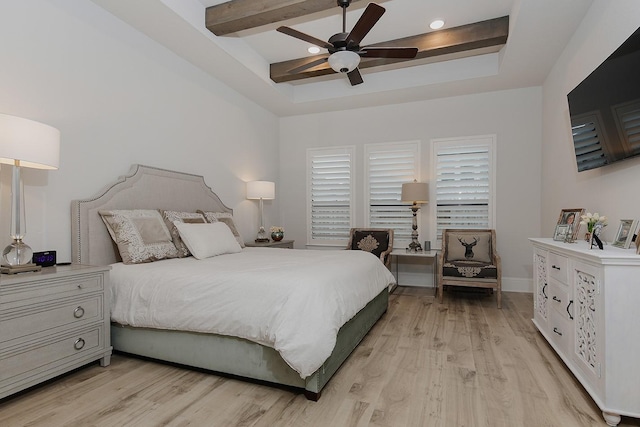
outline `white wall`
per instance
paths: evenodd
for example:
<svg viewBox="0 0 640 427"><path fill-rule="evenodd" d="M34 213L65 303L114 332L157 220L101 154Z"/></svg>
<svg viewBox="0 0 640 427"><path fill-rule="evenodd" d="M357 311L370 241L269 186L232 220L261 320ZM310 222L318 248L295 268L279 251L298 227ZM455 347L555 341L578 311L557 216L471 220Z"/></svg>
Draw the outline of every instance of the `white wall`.
<svg viewBox="0 0 640 427"><path fill-rule="evenodd" d="M539 205L540 201L541 104L541 89L537 87L403 104L336 112L281 118L280 169L281 216L287 237L296 239L296 247L304 247L306 242L306 149L312 147L355 145L357 186L360 192L356 197L356 225L364 226L365 216L362 171L364 171L364 143L421 140L421 179L426 182L431 176L430 163L431 140L435 138L495 134L497 138L497 202L496 225L499 251L503 260L504 289L531 292L531 250L526 238L540 235ZM420 240L436 240L429 233L429 210L421 209ZM422 282L431 283L430 272L425 272Z"/></svg>
<svg viewBox="0 0 640 427"><path fill-rule="evenodd" d="M607 215L610 220L603 233L605 240L610 241L614 238L620 219L640 218L640 198L637 193L640 180L640 158L632 159L590 171L577 172L570 127L570 121L566 95L603 61L640 26L640 3L636 0L595 0L583 21L544 83L543 90L543 102L542 203L541 208L542 236L551 237L561 209L582 207L589 211Z"/></svg>
<svg viewBox="0 0 640 427"><path fill-rule="evenodd" d="M71 0L0 1L0 112L40 121L58 128L62 134L59 170L49 172L24 169L28 233L25 240L35 250L56 249L60 260L70 260L70 200L91 197L104 186L129 170L131 164L138 163L203 175L206 181L227 205L235 209L241 231L247 240L252 239L257 229L257 204L245 199L244 181L259 179L278 180L278 122L277 118L128 26L91 2ZM10 167L4 165L0 173L0 248L9 242ZM266 224L278 222L276 200L265 204Z"/></svg>

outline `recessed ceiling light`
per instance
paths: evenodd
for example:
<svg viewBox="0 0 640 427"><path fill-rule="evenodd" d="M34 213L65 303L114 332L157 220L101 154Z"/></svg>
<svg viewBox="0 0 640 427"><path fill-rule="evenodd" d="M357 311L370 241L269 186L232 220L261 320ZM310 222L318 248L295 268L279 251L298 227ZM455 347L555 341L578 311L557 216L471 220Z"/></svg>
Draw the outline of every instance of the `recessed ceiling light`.
<svg viewBox="0 0 640 427"><path fill-rule="evenodd" d="M444 20L440 19L439 19L432 21L430 24L430 28L435 30L443 27L445 23Z"/></svg>
<svg viewBox="0 0 640 427"><path fill-rule="evenodd" d="M308 48L308 52L312 54L316 54L320 52L320 48L316 46L312 46Z"/></svg>

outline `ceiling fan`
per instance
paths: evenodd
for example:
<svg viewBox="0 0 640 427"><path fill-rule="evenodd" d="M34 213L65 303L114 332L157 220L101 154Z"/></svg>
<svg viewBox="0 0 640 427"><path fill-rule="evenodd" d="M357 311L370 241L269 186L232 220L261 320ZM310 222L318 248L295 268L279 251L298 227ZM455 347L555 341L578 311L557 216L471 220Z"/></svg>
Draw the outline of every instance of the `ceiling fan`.
<svg viewBox="0 0 640 427"><path fill-rule="evenodd" d="M362 40L370 31L385 12L384 8L374 3L369 3L364 12L350 32L346 33L346 10L353 0L337 0L337 5L343 9L343 19L342 32L333 35L327 42L285 26L278 27L277 31L307 42L328 50L328 55L288 71L293 74L321 64L327 61L335 72L346 73L352 86L364 83L358 67L361 58L394 58L411 59L416 57L419 49L412 47L361 47L360 44Z"/></svg>

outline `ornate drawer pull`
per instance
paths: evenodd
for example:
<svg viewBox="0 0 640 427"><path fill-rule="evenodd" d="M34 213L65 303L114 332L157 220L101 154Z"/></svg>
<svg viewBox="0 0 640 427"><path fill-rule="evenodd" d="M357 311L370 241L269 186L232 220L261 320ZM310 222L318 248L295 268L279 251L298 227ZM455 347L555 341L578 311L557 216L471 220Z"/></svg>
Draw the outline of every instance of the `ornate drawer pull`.
<svg viewBox="0 0 640 427"><path fill-rule="evenodd" d="M558 270L559 272L561 269L561 268L555 265L550 266L554 269Z"/></svg>
<svg viewBox="0 0 640 427"><path fill-rule="evenodd" d="M543 287L542 288L542 293L546 300L547 298L548 300L548 297L545 291L546 287L547 287L547 283L544 283Z"/></svg>
<svg viewBox="0 0 640 427"><path fill-rule="evenodd" d="M81 318L85 313L85 311L83 307L82 306L78 306L74 311L73 314L75 318Z"/></svg>
<svg viewBox="0 0 640 427"><path fill-rule="evenodd" d="M560 336L564 335L559 331L558 331L557 327L554 327L553 330L553 332L559 335Z"/></svg>
<svg viewBox="0 0 640 427"><path fill-rule="evenodd" d="M552 298L553 300L557 302L561 302L561 299L557 298L558 297L554 295Z"/></svg>
<svg viewBox="0 0 640 427"><path fill-rule="evenodd" d="M85 345L85 340L81 338L79 338L75 341L74 346L74 348L77 350L81 350Z"/></svg>
<svg viewBox="0 0 640 427"><path fill-rule="evenodd" d="M573 300L570 300L569 304L567 305L566 310L569 316L570 320L572 320L574 319L569 309L573 303Z"/></svg>

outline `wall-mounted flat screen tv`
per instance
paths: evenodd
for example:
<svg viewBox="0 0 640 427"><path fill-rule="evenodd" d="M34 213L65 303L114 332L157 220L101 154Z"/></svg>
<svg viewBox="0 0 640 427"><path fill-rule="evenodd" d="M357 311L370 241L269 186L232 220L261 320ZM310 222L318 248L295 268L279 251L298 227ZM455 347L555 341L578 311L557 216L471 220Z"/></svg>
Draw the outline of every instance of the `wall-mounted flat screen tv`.
<svg viewBox="0 0 640 427"><path fill-rule="evenodd" d="M640 27L626 41L583 81L568 94L568 100L576 159L579 172L604 166L621 160L640 155Z"/></svg>

